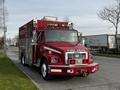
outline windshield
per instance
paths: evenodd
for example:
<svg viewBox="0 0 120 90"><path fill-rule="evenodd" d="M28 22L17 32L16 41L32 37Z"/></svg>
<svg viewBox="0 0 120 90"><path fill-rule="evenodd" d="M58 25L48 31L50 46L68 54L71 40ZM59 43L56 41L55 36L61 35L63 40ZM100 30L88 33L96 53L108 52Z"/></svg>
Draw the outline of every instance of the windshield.
<svg viewBox="0 0 120 90"><path fill-rule="evenodd" d="M46 33L46 41L49 42L78 42L78 40L77 31L63 30L47 30Z"/></svg>

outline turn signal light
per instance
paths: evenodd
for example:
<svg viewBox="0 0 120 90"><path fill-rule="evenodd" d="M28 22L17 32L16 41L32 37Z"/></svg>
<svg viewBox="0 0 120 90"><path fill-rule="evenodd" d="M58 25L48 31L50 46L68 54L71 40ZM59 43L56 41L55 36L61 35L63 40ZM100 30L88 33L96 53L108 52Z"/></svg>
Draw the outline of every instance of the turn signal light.
<svg viewBox="0 0 120 90"><path fill-rule="evenodd" d="M75 64L76 63L74 59L71 59L70 62L70 64Z"/></svg>

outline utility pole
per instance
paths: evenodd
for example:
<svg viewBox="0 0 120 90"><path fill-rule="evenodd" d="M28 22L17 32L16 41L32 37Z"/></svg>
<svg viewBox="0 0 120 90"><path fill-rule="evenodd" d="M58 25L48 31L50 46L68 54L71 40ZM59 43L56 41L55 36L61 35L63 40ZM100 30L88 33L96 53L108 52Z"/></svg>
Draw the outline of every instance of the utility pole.
<svg viewBox="0 0 120 90"><path fill-rule="evenodd" d="M7 30L6 25L5 12L5 0L3 0L3 25L4 37L4 55L7 56L6 53L6 34Z"/></svg>

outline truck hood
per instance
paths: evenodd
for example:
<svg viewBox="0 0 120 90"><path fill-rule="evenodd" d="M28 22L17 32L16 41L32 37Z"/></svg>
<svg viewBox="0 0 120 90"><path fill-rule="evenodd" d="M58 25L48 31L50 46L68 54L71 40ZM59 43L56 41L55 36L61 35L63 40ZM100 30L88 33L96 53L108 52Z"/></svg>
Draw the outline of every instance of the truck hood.
<svg viewBox="0 0 120 90"><path fill-rule="evenodd" d="M58 52L80 52L78 51L84 52L88 51L86 47L83 45L79 43L80 44L75 43L63 42L48 42L50 43L46 43L45 47L50 49L53 50L57 51Z"/></svg>

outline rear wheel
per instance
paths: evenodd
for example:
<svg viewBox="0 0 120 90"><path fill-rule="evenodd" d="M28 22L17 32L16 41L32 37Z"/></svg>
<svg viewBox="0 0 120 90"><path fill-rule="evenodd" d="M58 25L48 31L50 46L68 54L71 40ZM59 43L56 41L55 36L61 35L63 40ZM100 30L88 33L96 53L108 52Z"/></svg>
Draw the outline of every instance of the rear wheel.
<svg viewBox="0 0 120 90"><path fill-rule="evenodd" d="M25 66L26 65L25 60L25 56L23 54L21 57L21 64Z"/></svg>
<svg viewBox="0 0 120 90"><path fill-rule="evenodd" d="M51 77L48 72L48 65L44 60L41 66L41 74L44 80L49 80Z"/></svg>

